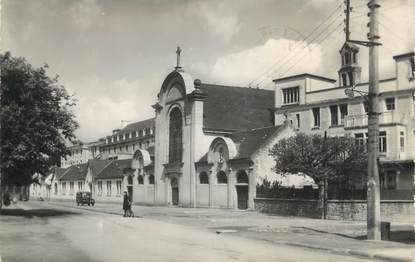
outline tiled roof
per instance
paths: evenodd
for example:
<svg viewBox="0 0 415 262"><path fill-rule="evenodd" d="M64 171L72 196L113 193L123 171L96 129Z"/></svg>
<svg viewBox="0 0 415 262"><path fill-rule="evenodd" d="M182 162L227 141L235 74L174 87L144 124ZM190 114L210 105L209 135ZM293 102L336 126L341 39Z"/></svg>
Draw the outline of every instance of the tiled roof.
<svg viewBox="0 0 415 262"><path fill-rule="evenodd" d="M88 161L88 164L91 170L92 174L93 177L99 176L98 175L105 167L111 163L111 160L104 160L96 159L92 159Z"/></svg>
<svg viewBox="0 0 415 262"><path fill-rule="evenodd" d="M74 165L68 168L67 172L66 172L61 176L60 180L63 181L68 181L83 180L86 178L87 170L88 172L88 167L86 163L82 164Z"/></svg>
<svg viewBox="0 0 415 262"><path fill-rule="evenodd" d="M96 179L104 179L117 178L121 178L124 176L125 170L131 168L131 163L132 159L124 159L122 160L114 160L109 164L97 175Z"/></svg>
<svg viewBox="0 0 415 262"><path fill-rule="evenodd" d="M145 128L149 128L154 127L155 123L155 118L151 118L151 119L144 120L142 121L136 122L129 124L119 131L117 134L122 134L129 133L133 131L141 130Z"/></svg>
<svg viewBox="0 0 415 262"><path fill-rule="evenodd" d="M64 168L56 167L54 168L55 178L57 180L58 180L64 175L67 170L68 172L68 168Z"/></svg>
<svg viewBox="0 0 415 262"><path fill-rule="evenodd" d="M283 129L283 126L270 126L270 127L255 129L246 131L238 132L231 134L230 137L234 142L237 146L238 153L234 159L246 158L250 158L255 151L262 146L265 141L278 132Z"/></svg>
<svg viewBox="0 0 415 262"><path fill-rule="evenodd" d="M233 131L244 130L269 126L273 124L273 116L270 109L274 107L274 92L270 90L216 85L206 84L202 84L200 88L207 96L204 106L204 129L223 131Z"/></svg>

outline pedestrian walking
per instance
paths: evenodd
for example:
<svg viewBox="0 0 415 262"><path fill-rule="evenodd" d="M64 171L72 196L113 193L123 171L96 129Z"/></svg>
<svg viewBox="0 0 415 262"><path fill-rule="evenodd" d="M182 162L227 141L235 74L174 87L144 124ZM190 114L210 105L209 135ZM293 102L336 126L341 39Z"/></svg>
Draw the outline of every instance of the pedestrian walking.
<svg viewBox="0 0 415 262"><path fill-rule="evenodd" d="M122 216L126 217L127 215L127 211L131 211L131 203L127 192L125 191L124 190L123 197L123 205L124 215Z"/></svg>

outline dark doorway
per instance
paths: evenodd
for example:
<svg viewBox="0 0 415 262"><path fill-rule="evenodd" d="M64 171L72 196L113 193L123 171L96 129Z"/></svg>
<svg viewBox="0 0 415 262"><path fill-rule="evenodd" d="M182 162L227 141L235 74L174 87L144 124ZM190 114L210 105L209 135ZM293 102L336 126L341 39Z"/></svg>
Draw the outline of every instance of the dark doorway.
<svg viewBox="0 0 415 262"><path fill-rule="evenodd" d="M172 205L177 206L179 203L179 191L178 182L176 178L172 178L171 181L172 197Z"/></svg>
<svg viewBox="0 0 415 262"><path fill-rule="evenodd" d="M246 185L239 185L241 186L236 186L237 194L238 209L247 209L248 207L248 186Z"/></svg>
<svg viewBox="0 0 415 262"><path fill-rule="evenodd" d="M133 201L133 186L127 186L129 200L132 201Z"/></svg>
<svg viewBox="0 0 415 262"><path fill-rule="evenodd" d="M130 202L131 201L133 201L133 179L131 175L127 177L127 183L128 181L127 189Z"/></svg>

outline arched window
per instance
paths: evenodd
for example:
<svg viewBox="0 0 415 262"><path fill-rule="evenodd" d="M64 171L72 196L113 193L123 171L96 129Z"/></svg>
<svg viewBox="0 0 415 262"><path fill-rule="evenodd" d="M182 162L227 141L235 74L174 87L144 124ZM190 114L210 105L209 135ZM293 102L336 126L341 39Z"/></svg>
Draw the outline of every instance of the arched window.
<svg viewBox="0 0 415 262"><path fill-rule="evenodd" d="M224 161L224 151L222 147L220 147L219 150L219 163L223 163Z"/></svg>
<svg viewBox="0 0 415 262"><path fill-rule="evenodd" d="M138 179L138 184L142 184L140 185L144 184L144 180L142 175L138 175L137 181Z"/></svg>
<svg viewBox="0 0 415 262"><path fill-rule="evenodd" d="M209 178L207 173L206 172L202 172L199 174L199 178L200 184L209 184Z"/></svg>
<svg viewBox="0 0 415 262"><path fill-rule="evenodd" d="M242 170L240 170L239 172L238 170L237 177L237 183L249 184L247 183L249 183L248 176L246 172Z"/></svg>
<svg viewBox="0 0 415 262"><path fill-rule="evenodd" d="M149 178L149 184L154 184L154 175L150 175Z"/></svg>
<svg viewBox="0 0 415 262"><path fill-rule="evenodd" d="M227 182L227 177L225 172L224 171L220 171L219 173L218 171L217 178L217 183L220 184L227 184L228 180Z"/></svg>
<svg viewBox="0 0 415 262"><path fill-rule="evenodd" d="M172 110L170 114L169 125L169 163L178 163L182 162L182 114L179 108L178 109L177 107Z"/></svg>

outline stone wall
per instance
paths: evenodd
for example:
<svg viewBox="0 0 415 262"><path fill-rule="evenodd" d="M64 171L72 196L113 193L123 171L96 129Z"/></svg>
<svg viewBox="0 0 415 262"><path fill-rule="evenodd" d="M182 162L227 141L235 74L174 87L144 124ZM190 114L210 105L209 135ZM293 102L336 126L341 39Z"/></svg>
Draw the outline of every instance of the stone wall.
<svg viewBox="0 0 415 262"><path fill-rule="evenodd" d="M299 216L315 218L321 218L321 212L318 206L318 200L310 200L288 199L261 198L257 198L254 200L255 206L255 210L259 211L259 212L291 216Z"/></svg>
<svg viewBox="0 0 415 262"><path fill-rule="evenodd" d="M330 200L327 204L327 219L344 220L359 220L363 221L366 220L367 213L366 210L366 200ZM415 210L414 201L406 200L381 200L381 215L382 221L400 220L402 217L415 216Z"/></svg>
<svg viewBox="0 0 415 262"><path fill-rule="evenodd" d="M298 216L314 218L321 218L321 209L318 208L318 201L316 200L275 199L266 198L255 198L255 209L260 212L280 215L293 216ZM366 220L366 200L329 200L327 203L327 219L340 220ZM415 201L405 200L381 200L381 213L382 221L394 221L415 216Z"/></svg>

